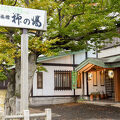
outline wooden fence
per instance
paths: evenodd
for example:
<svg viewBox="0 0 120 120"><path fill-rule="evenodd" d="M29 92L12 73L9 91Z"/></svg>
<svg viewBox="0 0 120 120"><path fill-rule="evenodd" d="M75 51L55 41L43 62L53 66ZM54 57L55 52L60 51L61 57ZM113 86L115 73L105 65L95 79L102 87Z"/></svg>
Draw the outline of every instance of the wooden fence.
<svg viewBox="0 0 120 120"><path fill-rule="evenodd" d="M42 120L37 118L44 118L44 120L52 120L52 114L51 109L45 109L45 112L43 113L30 114L29 111L30 110L24 110L24 115L4 115L4 113L2 112L0 112L0 120Z"/></svg>

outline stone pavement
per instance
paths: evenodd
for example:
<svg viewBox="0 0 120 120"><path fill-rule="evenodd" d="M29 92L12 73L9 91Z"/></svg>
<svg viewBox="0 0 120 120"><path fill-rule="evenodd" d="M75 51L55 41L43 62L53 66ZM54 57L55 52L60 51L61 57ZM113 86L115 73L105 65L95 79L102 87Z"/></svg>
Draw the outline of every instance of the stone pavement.
<svg viewBox="0 0 120 120"><path fill-rule="evenodd" d="M107 100L100 100L98 101L79 101L79 103L84 103L97 105L102 106L110 106L119 107L120 109L120 103L118 102L111 101Z"/></svg>

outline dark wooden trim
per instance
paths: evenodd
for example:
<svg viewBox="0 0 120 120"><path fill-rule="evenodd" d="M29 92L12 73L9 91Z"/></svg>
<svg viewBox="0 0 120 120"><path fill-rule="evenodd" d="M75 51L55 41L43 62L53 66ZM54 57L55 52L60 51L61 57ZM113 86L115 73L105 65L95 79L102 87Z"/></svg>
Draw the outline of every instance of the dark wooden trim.
<svg viewBox="0 0 120 120"><path fill-rule="evenodd" d="M86 50L85 55L85 59L89 58L88 57L88 52Z"/></svg>
<svg viewBox="0 0 120 120"><path fill-rule="evenodd" d="M98 49L96 47L96 58L98 58Z"/></svg>
<svg viewBox="0 0 120 120"><path fill-rule="evenodd" d="M93 71L93 86L98 86L98 81L97 76L97 71L95 71L94 72ZM95 78L96 76L96 84L94 84L94 76L95 74L94 73L95 72L96 74Z"/></svg>
<svg viewBox="0 0 120 120"><path fill-rule="evenodd" d="M74 67L74 66L76 67L80 64L73 64L75 65L71 64L67 64L55 63L42 63L42 65L49 66L61 66L70 67Z"/></svg>
<svg viewBox="0 0 120 120"><path fill-rule="evenodd" d="M88 85L88 72L86 72L86 83L87 81L86 85L87 91L87 96L89 92Z"/></svg>
<svg viewBox="0 0 120 120"><path fill-rule="evenodd" d="M82 72L82 76L83 88L83 96L84 94L84 72Z"/></svg>
<svg viewBox="0 0 120 120"><path fill-rule="evenodd" d="M58 95L54 96L30 96L33 97L73 97L75 96L73 95ZM77 97L81 96L79 95L74 95Z"/></svg>
<svg viewBox="0 0 120 120"><path fill-rule="evenodd" d="M43 89L43 72L37 72L37 83L37 89ZM40 81L38 80L40 76L41 78L41 86L42 87L38 86L39 85L38 81L39 83Z"/></svg>
<svg viewBox="0 0 120 120"><path fill-rule="evenodd" d="M32 87L30 96L32 97L33 95L33 85Z"/></svg>
<svg viewBox="0 0 120 120"><path fill-rule="evenodd" d="M72 88L71 89L71 84L67 83L67 85L64 84L64 76L68 76L66 78L68 79L65 79L69 82L71 82L71 72L73 71L69 70L66 71L65 69L64 71L60 70L54 70L54 84L55 82L54 86L54 90L71 90ZM69 75L69 80L68 78ZM55 77L56 77L56 78L55 79Z"/></svg>
<svg viewBox="0 0 120 120"><path fill-rule="evenodd" d="M75 72L75 55L73 53L73 69Z"/></svg>
<svg viewBox="0 0 120 120"><path fill-rule="evenodd" d="M81 74L77 74L77 88L80 89L82 88L82 82L81 75L83 74L79 73ZM78 86L78 81L80 84L80 86Z"/></svg>
<svg viewBox="0 0 120 120"><path fill-rule="evenodd" d="M56 88L53 90L57 91L62 91L71 90L72 92L72 88L70 87L61 87L63 88L59 87L55 87Z"/></svg>
<svg viewBox="0 0 120 120"><path fill-rule="evenodd" d="M75 71L75 55L73 53L73 71ZM74 90L74 97L75 95L75 88Z"/></svg>
<svg viewBox="0 0 120 120"><path fill-rule="evenodd" d="M104 72L101 71L99 72L100 76L100 86L105 86L105 72L103 71ZM102 82L101 83L101 81L102 81Z"/></svg>

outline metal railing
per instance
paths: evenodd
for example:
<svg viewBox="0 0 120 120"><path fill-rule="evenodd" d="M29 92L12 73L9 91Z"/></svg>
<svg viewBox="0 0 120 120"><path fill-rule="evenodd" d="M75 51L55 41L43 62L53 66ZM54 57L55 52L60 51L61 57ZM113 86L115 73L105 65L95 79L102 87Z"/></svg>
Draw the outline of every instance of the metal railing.
<svg viewBox="0 0 120 120"><path fill-rule="evenodd" d="M52 112L51 112L51 109L45 109L45 112L44 113L29 114L29 110L24 110L24 115L4 115L4 113L3 112L0 112L0 120L14 120L17 119L18 120L19 119L19 120L38 120L37 118L43 117L45 120L52 120ZM39 120L40 120L40 119Z"/></svg>

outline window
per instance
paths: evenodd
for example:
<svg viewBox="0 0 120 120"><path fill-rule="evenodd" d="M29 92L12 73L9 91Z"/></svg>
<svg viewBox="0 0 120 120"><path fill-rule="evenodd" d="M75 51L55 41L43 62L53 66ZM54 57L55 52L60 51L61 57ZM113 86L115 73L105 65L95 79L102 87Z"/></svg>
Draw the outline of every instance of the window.
<svg viewBox="0 0 120 120"><path fill-rule="evenodd" d="M97 86L97 72L93 72L93 85L96 86Z"/></svg>
<svg viewBox="0 0 120 120"><path fill-rule="evenodd" d="M70 90L71 88L71 72L73 71L63 71L55 70L54 73L54 83L55 81L54 85L54 89L57 90Z"/></svg>
<svg viewBox="0 0 120 120"><path fill-rule="evenodd" d="M104 71L100 71L100 85L103 86L104 86Z"/></svg>
<svg viewBox="0 0 120 120"><path fill-rule="evenodd" d="M37 89L42 89L43 87L43 72L37 72Z"/></svg>
<svg viewBox="0 0 120 120"><path fill-rule="evenodd" d="M77 80L77 88L81 88L81 73L78 73Z"/></svg>

